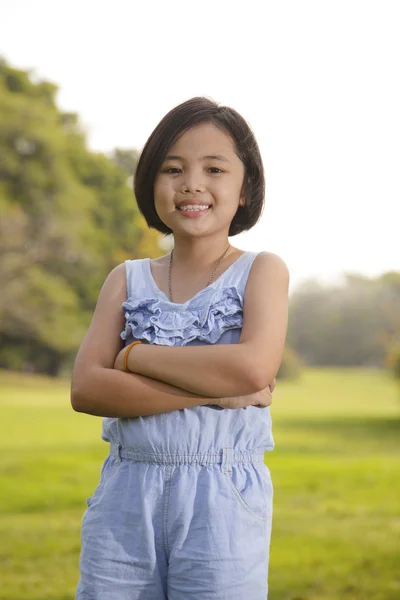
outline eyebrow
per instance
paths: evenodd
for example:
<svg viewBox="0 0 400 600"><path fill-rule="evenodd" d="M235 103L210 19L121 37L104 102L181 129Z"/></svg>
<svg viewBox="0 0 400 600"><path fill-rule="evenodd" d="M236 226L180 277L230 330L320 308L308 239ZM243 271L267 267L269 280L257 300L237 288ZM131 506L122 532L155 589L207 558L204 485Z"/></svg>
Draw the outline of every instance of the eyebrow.
<svg viewBox="0 0 400 600"><path fill-rule="evenodd" d="M230 161L225 157L221 155L208 155L202 157L201 160L218 160L230 163ZM164 160L164 161L171 160L179 160L183 161L186 160L182 157L178 155L167 155Z"/></svg>

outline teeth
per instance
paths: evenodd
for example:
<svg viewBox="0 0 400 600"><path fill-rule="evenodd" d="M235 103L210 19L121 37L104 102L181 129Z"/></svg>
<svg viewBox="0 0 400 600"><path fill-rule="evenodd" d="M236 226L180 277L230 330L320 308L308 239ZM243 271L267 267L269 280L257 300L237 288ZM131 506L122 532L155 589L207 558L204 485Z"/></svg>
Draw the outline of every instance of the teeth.
<svg viewBox="0 0 400 600"><path fill-rule="evenodd" d="M198 211L207 209L210 207L207 205L186 205L179 208L180 210L189 211Z"/></svg>

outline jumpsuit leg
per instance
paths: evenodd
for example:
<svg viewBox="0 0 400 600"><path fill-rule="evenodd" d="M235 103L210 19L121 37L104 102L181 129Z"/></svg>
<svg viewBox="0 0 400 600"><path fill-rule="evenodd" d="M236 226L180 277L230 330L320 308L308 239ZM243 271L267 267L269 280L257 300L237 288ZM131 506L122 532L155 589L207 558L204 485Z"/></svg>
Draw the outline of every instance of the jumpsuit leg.
<svg viewBox="0 0 400 600"><path fill-rule="evenodd" d="M112 458L107 458L108 463L101 478L100 483L93 496L88 499L88 508L83 517L82 530L82 547L80 561L81 576L77 588L76 600L167 600L167 564L163 542L163 504L164 466L124 460L119 463Z"/></svg>
<svg viewBox="0 0 400 600"><path fill-rule="evenodd" d="M267 600L268 592L268 570L272 517L272 486L269 471L265 465L244 464L230 465L231 449L224 449L224 465L198 466L190 465L178 466L172 478L168 519L168 547L169 551L168 584L168 600Z"/></svg>

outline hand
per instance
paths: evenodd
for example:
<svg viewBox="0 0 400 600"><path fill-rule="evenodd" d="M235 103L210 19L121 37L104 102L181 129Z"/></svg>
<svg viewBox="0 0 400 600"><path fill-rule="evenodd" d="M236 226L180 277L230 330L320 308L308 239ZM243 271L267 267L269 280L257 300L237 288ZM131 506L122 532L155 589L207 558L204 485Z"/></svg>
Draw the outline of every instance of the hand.
<svg viewBox="0 0 400 600"><path fill-rule="evenodd" d="M237 408L245 408L248 406L255 406L261 408L269 407L272 402L272 393L276 386L276 380L275 378L271 384L262 390L249 395L233 397L220 398L214 403L224 408L236 409Z"/></svg>

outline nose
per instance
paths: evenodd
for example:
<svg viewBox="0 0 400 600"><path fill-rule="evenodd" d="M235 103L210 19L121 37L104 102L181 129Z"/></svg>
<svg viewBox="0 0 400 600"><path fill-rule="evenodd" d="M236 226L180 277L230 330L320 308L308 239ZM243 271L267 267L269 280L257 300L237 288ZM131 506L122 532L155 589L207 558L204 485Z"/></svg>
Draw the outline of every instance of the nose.
<svg viewBox="0 0 400 600"><path fill-rule="evenodd" d="M182 184L181 192L183 193L191 192L190 193L204 192L205 188L204 184L201 180L201 176L197 173L191 172L193 173L187 173Z"/></svg>

